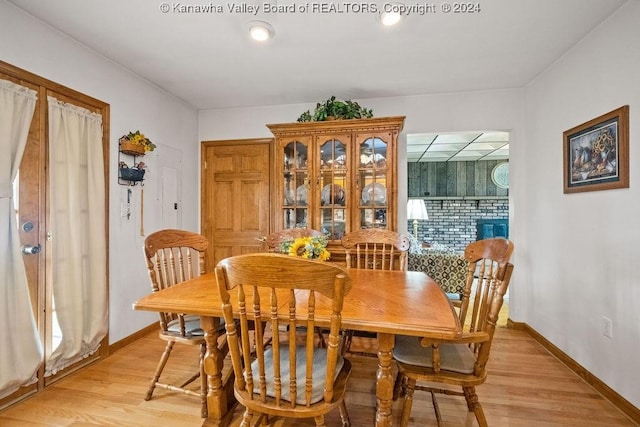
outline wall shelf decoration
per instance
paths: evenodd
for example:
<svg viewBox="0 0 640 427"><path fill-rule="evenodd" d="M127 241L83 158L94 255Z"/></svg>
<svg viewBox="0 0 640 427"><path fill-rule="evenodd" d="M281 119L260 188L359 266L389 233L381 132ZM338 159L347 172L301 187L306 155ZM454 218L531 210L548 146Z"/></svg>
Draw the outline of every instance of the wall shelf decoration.
<svg viewBox="0 0 640 427"><path fill-rule="evenodd" d="M143 146L135 144L121 138L119 142L120 146L120 152L126 154L136 156L144 156L145 150Z"/></svg>
<svg viewBox="0 0 640 427"><path fill-rule="evenodd" d="M138 131L122 136L119 140L118 163L118 183L121 185L134 186L138 184L143 185L146 164L138 159L138 157L144 156L146 152L153 151L155 145L142 134Z"/></svg>

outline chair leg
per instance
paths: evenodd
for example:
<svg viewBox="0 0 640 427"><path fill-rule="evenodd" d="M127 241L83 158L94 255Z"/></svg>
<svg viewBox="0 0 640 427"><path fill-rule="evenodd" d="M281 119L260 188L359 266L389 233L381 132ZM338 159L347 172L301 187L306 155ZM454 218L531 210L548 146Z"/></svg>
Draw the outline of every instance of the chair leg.
<svg viewBox="0 0 640 427"><path fill-rule="evenodd" d="M351 344L354 332L355 331L349 330L344 330L342 334L341 345L341 355L345 355L350 349Z"/></svg>
<svg viewBox="0 0 640 427"><path fill-rule="evenodd" d="M241 422L240 427L251 427L251 422L253 418L253 411L247 408L243 414L243 418Z"/></svg>
<svg viewBox="0 0 640 427"><path fill-rule="evenodd" d="M409 421L413 400L413 396L416 384L416 380L408 377L406 383L406 387L403 406L402 410L400 426L403 427L408 427Z"/></svg>
<svg viewBox="0 0 640 427"><path fill-rule="evenodd" d="M207 399L208 383L207 376L204 369L204 360L206 352L206 344L202 344L200 351L200 357L199 361L201 386L200 390L201 404L201 418L208 418L208 404Z"/></svg>
<svg viewBox="0 0 640 427"><path fill-rule="evenodd" d="M488 426L482 407L480 403L474 387L463 387L464 394L469 410L474 413L480 427L486 427Z"/></svg>
<svg viewBox="0 0 640 427"><path fill-rule="evenodd" d="M400 396L404 394L403 387L405 380L406 376L401 372L398 372L396 378L394 385L393 396L393 401L396 401Z"/></svg>
<svg viewBox="0 0 640 427"><path fill-rule="evenodd" d="M441 415L437 401L435 393L432 389L430 392L432 399L432 403L436 417L438 427L442 425L442 419Z"/></svg>
<svg viewBox="0 0 640 427"><path fill-rule="evenodd" d="M340 405L339 407L339 411L343 427L350 427L351 423L348 414L346 404L347 403L343 400Z"/></svg>
<svg viewBox="0 0 640 427"><path fill-rule="evenodd" d="M256 422L256 426L269 426L270 424L270 419L268 414L261 413L258 418Z"/></svg>
<svg viewBox="0 0 640 427"><path fill-rule="evenodd" d="M152 396L155 389L157 383L164 369L170 355L173 347L175 343L174 341L168 341L164 351L162 355L153 378L151 382L145 398L146 401L150 400Z"/></svg>
<svg viewBox="0 0 640 427"><path fill-rule="evenodd" d="M316 330L318 337L319 341L318 346L320 348L327 348L327 345L322 328L317 327Z"/></svg>
<svg viewBox="0 0 640 427"><path fill-rule="evenodd" d="M323 414L319 416L315 417L314 418L316 426L317 427L326 427L326 425Z"/></svg>

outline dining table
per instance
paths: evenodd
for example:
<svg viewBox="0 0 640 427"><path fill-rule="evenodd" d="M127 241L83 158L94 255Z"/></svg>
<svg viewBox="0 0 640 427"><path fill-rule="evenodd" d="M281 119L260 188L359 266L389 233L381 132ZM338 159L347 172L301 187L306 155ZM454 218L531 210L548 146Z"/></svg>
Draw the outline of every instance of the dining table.
<svg viewBox="0 0 640 427"><path fill-rule="evenodd" d="M432 338L454 339L461 335L461 326L453 306L440 286L423 272L356 269L346 269L352 280L352 288L344 298L341 328L356 331L375 333L376 337L378 364L376 379L376 406L375 427L392 426L392 404L394 381L392 370L395 335L407 335ZM132 305L135 310L182 313L200 316L201 326L204 331L207 348L204 361L204 369L208 377L207 403L208 407L208 418L204 420L203 426L229 426L236 401L233 395L233 371L223 379L224 350L218 347L218 332L222 315L222 305L214 273L208 273L143 297ZM331 306L330 301L316 300L315 320L318 326L330 325ZM296 304L306 304L305 291L295 291ZM284 298L282 302L282 317L288 316L288 299Z"/></svg>

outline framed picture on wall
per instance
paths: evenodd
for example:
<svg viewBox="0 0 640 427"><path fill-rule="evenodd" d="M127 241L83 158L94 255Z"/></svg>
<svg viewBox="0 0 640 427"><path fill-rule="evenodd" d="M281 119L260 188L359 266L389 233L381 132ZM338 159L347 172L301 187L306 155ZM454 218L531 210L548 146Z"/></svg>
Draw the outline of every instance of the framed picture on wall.
<svg viewBox="0 0 640 427"><path fill-rule="evenodd" d="M564 184L564 193L570 193L603 190L629 187L629 106L626 105L566 131L563 134Z"/></svg>

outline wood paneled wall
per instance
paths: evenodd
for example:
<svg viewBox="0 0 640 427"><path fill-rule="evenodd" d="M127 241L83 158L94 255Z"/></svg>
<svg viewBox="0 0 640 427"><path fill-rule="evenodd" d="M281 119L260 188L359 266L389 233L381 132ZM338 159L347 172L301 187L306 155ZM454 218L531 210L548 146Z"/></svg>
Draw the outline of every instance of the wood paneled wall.
<svg viewBox="0 0 640 427"><path fill-rule="evenodd" d="M495 196L508 196L508 189L503 189L496 186L491 179L491 175L493 168L504 160L486 161L446 162L423 162L419 163L413 162L408 163L408 197L452 197Z"/></svg>

